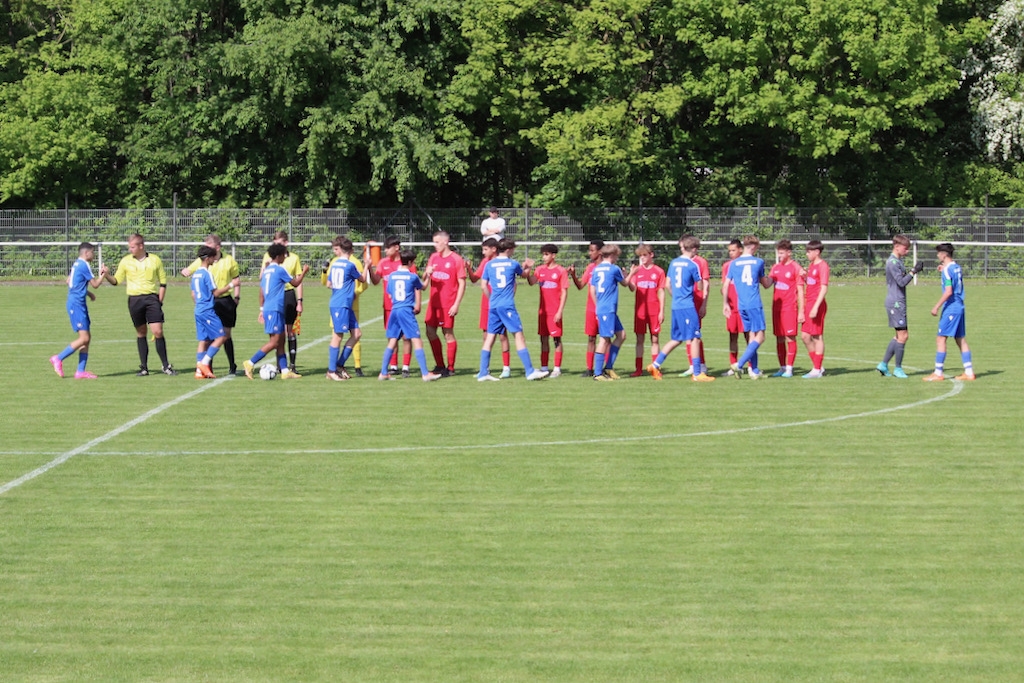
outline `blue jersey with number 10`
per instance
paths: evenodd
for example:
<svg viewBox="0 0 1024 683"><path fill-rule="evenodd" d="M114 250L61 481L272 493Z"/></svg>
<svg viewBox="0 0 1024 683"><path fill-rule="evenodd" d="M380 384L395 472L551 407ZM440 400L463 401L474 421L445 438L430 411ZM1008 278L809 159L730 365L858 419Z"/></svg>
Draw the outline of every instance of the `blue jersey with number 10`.
<svg viewBox="0 0 1024 683"><path fill-rule="evenodd" d="M487 264L481 278L491 286L490 293L489 306L493 308L501 308L514 307L515 303L516 277L523 273L522 265L507 256L499 256L490 260Z"/></svg>
<svg viewBox="0 0 1024 683"><path fill-rule="evenodd" d="M355 283L361 276L357 267L347 257L339 256L331 262L328 272L328 283L332 291L329 304L329 308L352 308L355 295Z"/></svg>
<svg viewBox="0 0 1024 683"><path fill-rule="evenodd" d="M728 279L734 284L737 295L737 306L739 310L763 309L760 292L761 280L765 275L765 265L763 260L757 257L749 255L744 255L733 260L728 273Z"/></svg>
<svg viewBox="0 0 1024 683"><path fill-rule="evenodd" d="M423 288L422 283L418 275L404 269L399 269L389 274L387 284L387 292L392 301L392 311L401 308L415 309L415 291Z"/></svg>

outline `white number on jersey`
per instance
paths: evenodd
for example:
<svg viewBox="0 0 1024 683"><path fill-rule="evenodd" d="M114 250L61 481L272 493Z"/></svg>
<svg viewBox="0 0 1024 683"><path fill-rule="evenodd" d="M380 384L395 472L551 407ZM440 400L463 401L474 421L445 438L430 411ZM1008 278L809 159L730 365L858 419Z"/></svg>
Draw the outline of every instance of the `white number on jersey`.
<svg viewBox="0 0 1024 683"><path fill-rule="evenodd" d="M750 265L745 265L742 272L741 277L741 281L748 286L752 286L754 283L752 273L752 269Z"/></svg>
<svg viewBox="0 0 1024 683"><path fill-rule="evenodd" d="M393 301L402 302L406 301L407 291L407 282L403 279L394 279L394 288Z"/></svg>
<svg viewBox="0 0 1024 683"><path fill-rule="evenodd" d="M331 287L334 289L343 289L345 282L345 268L330 268Z"/></svg>
<svg viewBox="0 0 1024 683"><path fill-rule="evenodd" d="M606 273L603 271L598 271L593 274L598 277L598 281L595 287L597 292L602 293L606 292L605 285Z"/></svg>

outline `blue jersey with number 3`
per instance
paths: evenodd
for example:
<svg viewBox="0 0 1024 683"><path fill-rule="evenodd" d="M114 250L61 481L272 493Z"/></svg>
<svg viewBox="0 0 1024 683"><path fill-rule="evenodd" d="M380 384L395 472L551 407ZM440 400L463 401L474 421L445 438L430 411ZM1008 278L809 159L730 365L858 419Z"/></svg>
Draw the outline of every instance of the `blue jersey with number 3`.
<svg viewBox="0 0 1024 683"><path fill-rule="evenodd" d="M689 258L684 256L679 256L670 263L667 274L672 296L672 310L680 310L695 307L693 296L694 285L702 281L699 266Z"/></svg>
<svg viewBox="0 0 1024 683"><path fill-rule="evenodd" d="M737 306L739 310L763 309L760 292L761 284L761 278L765 277L765 265L763 260L755 256L745 255L733 260L728 273L728 279L734 284L737 295Z"/></svg>

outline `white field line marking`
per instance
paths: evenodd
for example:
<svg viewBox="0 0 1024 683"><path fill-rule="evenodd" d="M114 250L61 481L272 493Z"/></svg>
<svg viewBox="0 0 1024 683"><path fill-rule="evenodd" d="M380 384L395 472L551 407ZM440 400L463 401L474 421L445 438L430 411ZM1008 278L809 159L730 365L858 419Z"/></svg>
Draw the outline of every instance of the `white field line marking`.
<svg viewBox="0 0 1024 683"><path fill-rule="evenodd" d="M112 439L155 416L175 406L225 382L234 378L227 376L213 381L161 405L129 421L105 434L90 441L83 445L61 454L46 464L27 473L18 478L0 486L0 496L5 493L51 470L76 456L87 452L93 448ZM329 334L299 348L300 352L331 339ZM383 318L375 318L366 324L370 324Z"/></svg>
<svg viewBox="0 0 1024 683"><path fill-rule="evenodd" d="M100 452L90 454L95 456L166 456L219 455L260 455L271 454L302 455L369 454L494 449L609 444L714 436L722 436L824 424L881 415L915 408L954 397L963 390L964 383L954 379L952 388L945 394L911 403L858 413L804 421L696 432L626 437L532 442L512 442L489 444L434 446L403 446L383 448L279 450L201 451Z"/></svg>

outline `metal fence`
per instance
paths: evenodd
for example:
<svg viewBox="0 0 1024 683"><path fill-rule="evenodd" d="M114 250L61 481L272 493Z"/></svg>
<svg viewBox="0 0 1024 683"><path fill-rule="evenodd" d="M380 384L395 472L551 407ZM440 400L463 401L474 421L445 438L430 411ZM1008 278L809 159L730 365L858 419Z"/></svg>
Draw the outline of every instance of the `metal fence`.
<svg viewBox="0 0 1024 683"><path fill-rule="evenodd" d="M971 277L1024 278L1024 209L943 208L787 209L764 207L724 208L660 208L584 209L556 212L539 208L512 208L500 210L507 223L507 235L525 246L518 254L537 256L536 246L550 241L564 246L563 263L582 263L586 245L592 238L629 245L643 241L656 245L658 261L666 261L676 254L675 241L684 233L696 234L704 244L703 254L713 262L724 258L727 241L752 233L768 244L783 237L798 243L817 238L829 245L826 254L837 277L872 277L882 274L892 234L903 233L924 244L950 240L959 245L957 259ZM127 237L136 232L143 234L151 251L162 255L169 272L176 272L193 261L196 247L208 233L218 233L235 253L246 275L255 277L263 252L277 230L285 230L304 259L316 261L329 255L329 241L341 233L360 243L394 234L425 252L434 232L444 229L468 257L478 254L479 226L486 212L474 209L430 209L407 207L393 209L144 209L0 211L0 277L64 278L76 256L74 245L83 240L103 244L105 262L111 263L125 253Z"/></svg>

